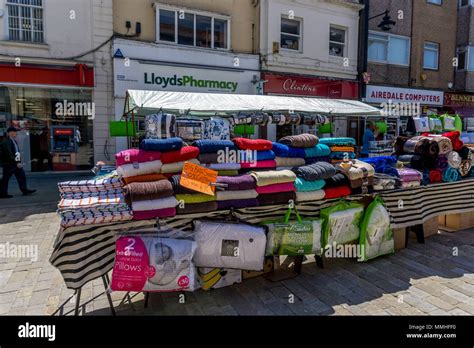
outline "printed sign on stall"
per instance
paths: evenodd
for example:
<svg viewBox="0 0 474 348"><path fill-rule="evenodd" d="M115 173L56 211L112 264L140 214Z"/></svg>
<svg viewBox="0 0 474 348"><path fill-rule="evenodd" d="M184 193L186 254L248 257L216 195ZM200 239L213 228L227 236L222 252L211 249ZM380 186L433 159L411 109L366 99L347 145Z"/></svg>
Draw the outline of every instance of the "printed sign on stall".
<svg viewBox="0 0 474 348"><path fill-rule="evenodd" d="M215 185L217 178L218 172L213 170L208 169L192 163L190 162L185 162L180 181L180 185L189 189L213 196L215 193Z"/></svg>

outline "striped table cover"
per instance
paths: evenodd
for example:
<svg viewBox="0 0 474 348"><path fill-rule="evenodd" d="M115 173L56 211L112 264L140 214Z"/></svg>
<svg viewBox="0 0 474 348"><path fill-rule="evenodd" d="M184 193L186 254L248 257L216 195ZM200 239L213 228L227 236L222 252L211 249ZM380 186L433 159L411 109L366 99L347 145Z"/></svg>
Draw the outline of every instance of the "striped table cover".
<svg viewBox="0 0 474 348"><path fill-rule="evenodd" d="M61 272L68 289L78 289L88 282L105 274L113 268L117 232L129 232L135 229L143 230L153 228L156 220L146 220L144 221L132 221L90 226L76 226L60 230L50 262ZM423 187L385 192L381 194L391 215L391 226L395 228L417 225L436 215L474 211L474 179L468 179L457 182L436 184ZM270 220L282 218L288 209L288 205L275 205L240 209L234 211L236 217L248 223L255 224ZM162 222L169 227L187 230L191 230L193 220L200 219L223 219L229 215L229 209L202 214L188 214L165 219ZM313 218L318 217L321 209L334 205L339 199L299 203L296 207L302 217ZM360 200L364 195L349 196L348 200ZM403 199L403 206L399 206L399 199Z"/></svg>

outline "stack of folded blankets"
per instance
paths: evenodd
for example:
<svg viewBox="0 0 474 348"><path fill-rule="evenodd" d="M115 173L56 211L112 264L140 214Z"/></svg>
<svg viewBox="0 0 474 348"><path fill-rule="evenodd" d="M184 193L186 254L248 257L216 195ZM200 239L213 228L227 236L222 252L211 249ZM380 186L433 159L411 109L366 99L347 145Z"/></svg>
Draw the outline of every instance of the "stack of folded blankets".
<svg viewBox="0 0 474 348"><path fill-rule="evenodd" d="M414 169L403 167L405 168L397 169L398 173L399 181L398 186L401 188L408 188L419 187L421 183L422 178L422 174L418 171Z"/></svg>
<svg viewBox="0 0 474 348"><path fill-rule="evenodd" d="M340 137L342 138L321 138L319 143L329 146L330 150L329 156L332 164L336 164L348 159L356 159L355 151L355 147L356 143L354 138L346 138Z"/></svg>
<svg viewBox="0 0 474 348"><path fill-rule="evenodd" d="M217 210L238 209L248 207L255 207L259 205L257 197L259 195L254 177L249 174L245 174L237 176L217 176L217 182L218 186L216 192Z"/></svg>
<svg viewBox="0 0 474 348"><path fill-rule="evenodd" d="M336 171L333 165L327 162L318 162L300 167L294 167L292 170L295 174L297 178L295 182L296 190L296 200L300 202L309 201L315 201L320 200L334 193L332 188L329 188L329 192L326 191L326 180L336 175ZM344 193L343 188L340 193ZM350 195L350 188L349 193Z"/></svg>
<svg viewBox="0 0 474 348"><path fill-rule="evenodd" d="M178 215L182 214L201 213L216 211L217 209L216 197L188 189L180 185L180 175L175 175L168 179L171 184L178 204L176 209Z"/></svg>
<svg viewBox="0 0 474 348"><path fill-rule="evenodd" d="M239 156L238 160L240 164L240 174L244 174L253 171L264 171L275 170L277 166L275 159L276 155L272 150L273 146L272 141L260 139L234 138L233 141L238 150Z"/></svg>
<svg viewBox="0 0 474 348"><path fill-rule="evenodd" d="M373 179L373 191L382 191L395 189L397 181L398 176L397 165L397 161L398 161L396 156L379 156L377 157L364 158L360 160L369 164L374 168L375 172Z"/></svg>
<svg viewBox="0 0 474 348"><path fill-rule="evenodd" d="M368 163L356 159L348 161L344 161L336 165L336 169L346 176L349 181L350 189L353 194L365 194L373 192L373 179L375 174L375 170L373 166Z"/></svg>
<svg viewBox="0 0 474 348"><path fill-rule="evenodd" d="M58 212L61 217L61 226L65 228L73 226L97 224L132 220L132 213L125 201L122 190L123 184L117 176L105 179L76 181L70 181L58 183L58 188L61 195L61 200L58 206Z"/></svg>
<svg viewBox="0 0 474 348"><path fill-rule="evenodd" d="M193 146L199 148L199 154L198 159L201 165L209 169L217 171L220 176L233 176L238 175L241 168L234 143L229 140L199 140L192 143Z"/></svg>
<svg viewBox="0 0 474 348"><path fill-rule="evenodd" d="M271 205L288 204L289 201L296 201L295 187L294 183L296 179L295 173L289 170L282 170L280 171L263 171L251 172L250 174L256 182L256 191L258 194L257 200L259 206L266 205Z"/></svg>

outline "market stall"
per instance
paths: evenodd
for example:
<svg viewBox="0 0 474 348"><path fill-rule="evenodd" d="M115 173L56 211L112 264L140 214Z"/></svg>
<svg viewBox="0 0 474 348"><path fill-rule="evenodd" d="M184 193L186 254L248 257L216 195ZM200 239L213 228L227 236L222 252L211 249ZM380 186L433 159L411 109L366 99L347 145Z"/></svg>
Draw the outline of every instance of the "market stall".
<svg viewBox="0 0 474 348"><path fill-rule="evenodd" d="M291 135L274 141L236 137L232 129L241 124L264 122L304 122L316 124L328 123L331 115L379 117L379 110L356 101L303 98L136 91L128 91L124 116L144 118L147 129L138 149L129 149L116 154L116 170L89 181L60 183L61 200L59 207L61 226L50 261L62 274L67 287L78 291L89 281L102 277L105 287L117 291L193 291L199 288L206 290L242 281L239 272L262 272L269 257L284 255L296 257L314 253L321 261L324 257L324 250L332 245L359 244L366 247L357 260L365 261L394 251L393 229L421 224L431 217L443 214L474 211L471 147L464 146L457 133L431 134L409 138L397 138L394 155L360 160L356 158L354 138L320 138L313 134ZM193 139L185 139L176 135L177 122L184 109L186 115L219 115L230 120L230 132L223 132L221 120L212 119L214 131L198 133L188 124ZM216 283L208 281L219 273L219 268L236 277ZM131 274L133 268L142 269L140 274ZM112 280L107 279L113 269Z"/></svg>

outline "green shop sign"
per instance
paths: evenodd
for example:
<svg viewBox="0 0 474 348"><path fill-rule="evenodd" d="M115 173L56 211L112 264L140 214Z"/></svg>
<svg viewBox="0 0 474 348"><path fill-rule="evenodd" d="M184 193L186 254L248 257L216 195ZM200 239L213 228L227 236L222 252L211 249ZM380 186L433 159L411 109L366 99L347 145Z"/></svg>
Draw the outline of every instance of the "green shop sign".
<svg viewBox="0 0 474 348"><path fill-rule="evenodd" d="M175 75L171 77L157 76L152 72L150 76L148 73L144 73L144 78L145 84L152 84L160 86L164 88L168 88L168 86L194 87L201 88L216 89L229 90L235 92L238 86L238 82L225 81L196 79L192 76L187 75L185 76L179 77Z"/></svg>

